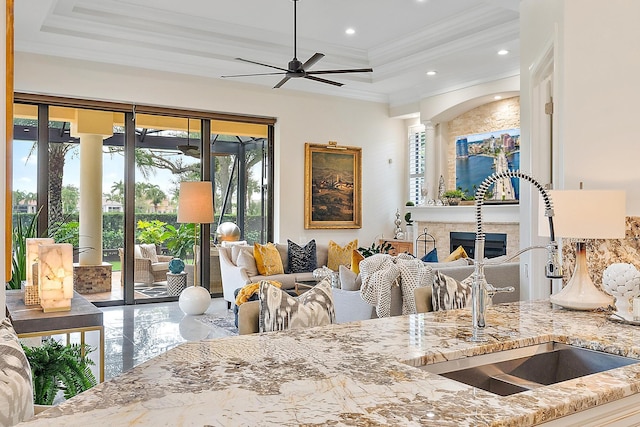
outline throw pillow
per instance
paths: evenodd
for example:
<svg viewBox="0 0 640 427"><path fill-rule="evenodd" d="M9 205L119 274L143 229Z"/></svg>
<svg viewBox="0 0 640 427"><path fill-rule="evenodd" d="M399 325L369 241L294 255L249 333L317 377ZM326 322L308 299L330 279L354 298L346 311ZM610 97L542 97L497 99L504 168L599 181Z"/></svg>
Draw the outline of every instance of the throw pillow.
<svg viewBox="0 0 640 427"><path fill-rule="evenodd" d="M141 244L140 247L142 258L146 258L151 260L152 263L157 263L158 261L155 244Z"/></svg>
<svg viewBox="0 0 640 427"><path fill-rule="evenodd" d="M250 301L253 296L259 292L260 282L254 282L246 285L240 288L235 291L236 300L235 298L235 305L238 306L248 301ZM272 280L268 280L267 282L276 287L281 289L282 285L280 282Z"/></svg>
<svg viewBox="0 0 640 427"><path fill-rule="evenodd" d="M468 258L468 256L466 252L462 246L459 246L445 258L444 262L448 262L457 260L461 258Z"/></svg>
<svg viewBox="0 0 640 427"><path fill-rule="evenodd" d="M258 243L254 243L253 253L258 271L260 275L267 276L284 273L282 262L280 255L276 247L273 243L269 243L262 245Z"/></svg>
<svg viewBox="0 0 640 427"><path fill-rule="evenodd" d="M424 262L433 262L437 263L438 261L437 248L435 248L432 250L420 259Z"/></svg>
<svg viewBox="0 0 640 427"><path fill-rule="evenodd" d="M464 308L471 299L471 291L473 276L471 275L460 282L440 272L435 272L433 284L432 299L433 311Z"/></svg>
<svg viewBox="0 0 640 427"><path fill-rule="evenodd" d="M315 240L309 241L305 246L301 246L288 239L287 241L288 247L287 255L288 263L288 268L286 273L296 273L311 272L317 268L317 263L316 244Z"/></svg>
<svg viewBox="0 0 640 427"><path fill-rule="evenodd" d="M357 274L359 274L359 267L360 261L364 260L364 256L357 250L353 250L352 252L351 261L351 271Z"/></svg>
<svg viewBox="0 0 640 427"><path fill-rule="evenodd" d="M237 266L245 268L246 272L249 277L258 276L258 270L256 262L253 253L253 248L249 246L234 246L233 249L238 248L238 254L235 262Z"/></svg>
<svg viewBox="0 0 640 427"><path fill-rule="evenodd" d="M4 397L0 399L0 425L13 425L32 418L34 414L33 403L32 375L29 363L9 319L6 318L0 322L0 396Z"/></svg>
<svg viewBox="0 0 640 427"><path fill-rule="evenodd" d="M334 271L338 271L339 265L351 266L351 259L352 251L357 249L358 244L358 240L356 239L342 247L330 239L328 249L328 258L327 267Z"/></svg>
<svg viewBox="0 0 640 427"><path fill-rule="evenodd" d="M346 291L359 291L361 287L362 282L360 274L357 274L345 266L341 265L339 267L339 273L341 288Z"/></svg>
<svg viewBox="0 0 640 427"><path fill-rule="evenodd" d="M259 328L260 332L266 332L320 326L331 324L335 322L335 313L330 282L325 279L308 291L298 297L294 297L265 281L260 282L259 294L260 306L260 313Z"/></svg>

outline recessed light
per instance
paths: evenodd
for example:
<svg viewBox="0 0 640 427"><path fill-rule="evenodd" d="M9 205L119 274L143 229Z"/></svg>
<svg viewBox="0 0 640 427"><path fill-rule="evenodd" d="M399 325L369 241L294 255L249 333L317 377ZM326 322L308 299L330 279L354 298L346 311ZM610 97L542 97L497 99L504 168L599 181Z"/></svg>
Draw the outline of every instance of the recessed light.
<svg viewBox="0 0 640 427"><path fill-rule="evenodd" d="M496 100L499 100L503 98L501 97L503 96L498 95L494 96L495 101Z"/></svg>
<svg viewBox="0 0 640 427"><path fill-rule="evenodd" d="M509 51L505 49L502 49L497 52L499 56L500 55L506 55L510 52Z"/></svg>
<svg viewBox="0 0 640 427"><path fill-rule="evenodd" d="M345 32L347 35L351 35L355 34L355 29L351 28L347 28L345 31Z"/></svg>
<svg viewBox="0 0 640 427"><path fill-rule="evenodd" d="M433 76L437 74L437 71L433 70L429 70L431 71L428 71L427 70L426 75L431 76Z"/></svg>

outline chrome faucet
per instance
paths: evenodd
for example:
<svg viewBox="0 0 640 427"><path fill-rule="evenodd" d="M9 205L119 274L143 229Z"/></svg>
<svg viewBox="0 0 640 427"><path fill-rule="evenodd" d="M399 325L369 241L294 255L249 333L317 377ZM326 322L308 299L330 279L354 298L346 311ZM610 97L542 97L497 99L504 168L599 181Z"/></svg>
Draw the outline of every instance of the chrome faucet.
<svg viewBox="0 0 640 427"><path fill-rule="evenodd" d="M545 269L546 278L562 278L562 265L553 227L553 206L549 195L539 182L530 176L518 170L505 170L493 174L485 179L480 185L475 193L476 231L474 262L475 267L472 284L472 322L473 330L470 340L476 342L486 341L484 334L486 308L490 300L498 292L515 292L515 287L496 288L487 282L484 275L484 265L498 265L508 261L531 249L546 249L548 253L548 258ZM529 181L541 193L545 206L545 214L548 218L550 234L550 243L545 246L531 246L523 249L499 262L484 261L485 237L482 224L482 209L485 193L491 185L503 178L519 178Z"/></svg>

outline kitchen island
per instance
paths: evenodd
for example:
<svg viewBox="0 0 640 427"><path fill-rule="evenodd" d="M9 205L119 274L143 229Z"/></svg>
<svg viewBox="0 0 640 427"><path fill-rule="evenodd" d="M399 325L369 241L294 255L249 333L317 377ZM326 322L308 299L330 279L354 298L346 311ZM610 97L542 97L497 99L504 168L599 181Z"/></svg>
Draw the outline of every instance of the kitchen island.
<svg viewBox="0 0 640 427"><path fill-rule="evenodd" d="M478 344L466 340L471 334L471 315L466 309L371 320L304 330L249 335L185 343L40 415L25 425L85 426L89 425L210 426L376 425L395 426L527 426L553 421L567 425L564 417L594 408L605 408L623 402L640 401L640 364L635 364L504 397L419 369L422 365L554 341L640 359L640 327L611 322L604 313L571 311L551 306L547 300L496 305L487 310L487 342ZM626 418L630 423L637 414Z"/></svg>

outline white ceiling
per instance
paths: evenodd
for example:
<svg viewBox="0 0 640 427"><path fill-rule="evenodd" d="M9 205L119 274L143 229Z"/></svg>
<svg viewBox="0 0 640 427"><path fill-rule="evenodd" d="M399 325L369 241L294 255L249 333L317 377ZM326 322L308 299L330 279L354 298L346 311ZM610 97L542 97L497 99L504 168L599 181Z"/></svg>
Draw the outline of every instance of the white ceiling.
<svg viewBox="0 0 640 427"><path fill-rule="evenodd" d="M396 107L414 103L426 97L465 87L519 74L519 0L299 0L298 5L298 59L303 62L317 51L326 55L312 70L373 67L373 73L331 75L319 76L344 83L341 88L304 79L291 79L281 90L296 90L384 102ZM291 0L20 0L15 2L15 48L17 52L27 52L218 78L223 75L272 72L277 70L234 60L239 57L284 68L293 56L293 4ZM273 87L283 76L255 76L233 80ZM357 30L355 35L347 36L344 31L348 26ZM424 73L429 70L437 70L438 74L430 78ZM501 48L511 52L504 56L496 55Z"/></svg>

